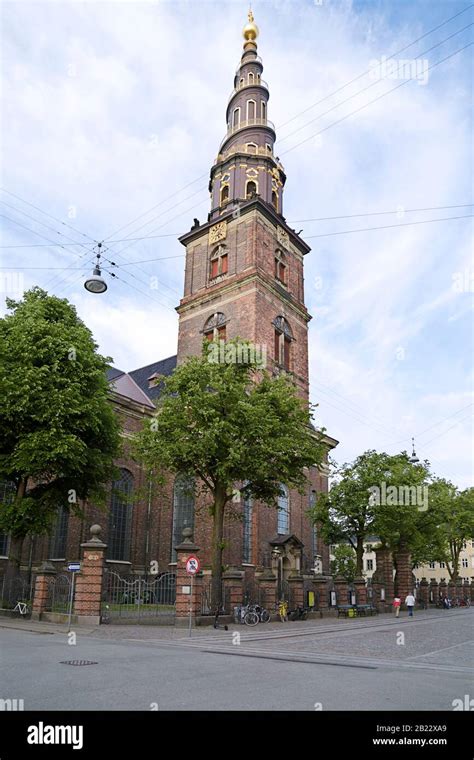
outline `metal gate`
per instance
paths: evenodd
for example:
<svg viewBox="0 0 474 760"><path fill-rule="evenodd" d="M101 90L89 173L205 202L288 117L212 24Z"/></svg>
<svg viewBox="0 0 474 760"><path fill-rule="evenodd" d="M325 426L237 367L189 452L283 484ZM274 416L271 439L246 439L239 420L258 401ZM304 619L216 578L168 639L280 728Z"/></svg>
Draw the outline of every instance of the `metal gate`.
<svg viewBox="0 0 474 760"><path fill-rule="evenodd" d="M55 576L50 576L48 579L48 588L46 602L44 609L44 611L60 613L68 613L69 611L71 588L71 579L68 575L62 574Z"/></svg>
<svg viewBox="0 0 474 760"><path fill-rule="evenodd" d="M175 619L176 583L176 574L168 572L153 576L144 576L138 575L121 576L113 571L106 571L104 575L104 585L102 607L102 619L112 623L136 623L173 624Z"/></svg>

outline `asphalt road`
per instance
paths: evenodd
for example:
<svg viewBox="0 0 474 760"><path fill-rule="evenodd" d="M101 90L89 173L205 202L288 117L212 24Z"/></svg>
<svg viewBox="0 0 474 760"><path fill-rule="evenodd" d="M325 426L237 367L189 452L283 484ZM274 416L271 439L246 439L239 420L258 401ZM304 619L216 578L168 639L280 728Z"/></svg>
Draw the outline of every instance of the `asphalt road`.
<svg viewBox="0 0 474 760"><path fill-rule="evenodd" d="M0 699L23 699L25 710L333 710L453 710L453 700L474 694L474 650L473 633L474 613L473 609L395 621L390 617L358 621L338 621L324 627L310 622L249 629L239 626L232 631L202 631L189 641L184 630L168 638L155 629L102 627L98 632L78 633L76 645L69 645L66 633L32 632L0 627ZM95 664L80 666L66 665L62 660L92 660Z"/></svg>

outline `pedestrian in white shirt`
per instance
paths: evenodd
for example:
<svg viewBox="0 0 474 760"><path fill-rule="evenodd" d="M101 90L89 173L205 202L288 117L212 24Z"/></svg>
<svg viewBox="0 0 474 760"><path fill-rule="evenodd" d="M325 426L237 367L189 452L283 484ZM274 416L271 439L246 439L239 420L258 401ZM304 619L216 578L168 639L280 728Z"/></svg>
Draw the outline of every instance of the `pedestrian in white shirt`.
<svg viewBox="0 0 474 760"><path fill-rule="evenodd" d="M415 599L414 594L410 593L406 596L405 603L407 608L409 617L413 617L413 612L415 604Z"/></svg>

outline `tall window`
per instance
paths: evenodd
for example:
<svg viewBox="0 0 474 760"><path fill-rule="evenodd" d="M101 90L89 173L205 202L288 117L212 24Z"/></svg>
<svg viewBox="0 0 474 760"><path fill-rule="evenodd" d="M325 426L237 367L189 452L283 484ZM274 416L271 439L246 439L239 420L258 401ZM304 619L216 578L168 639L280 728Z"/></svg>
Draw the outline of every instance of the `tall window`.
<svg viewBox="0 0 474 760"><path fill-rule="evenodd" d="M285 285L287 282L287 269L286 256L281 250L277 249L275 256L275 278Z"/></svg>
<svg viewBox="0 0 474 760"><path fill-rule="evenodd" d="M0 504L9 505L13 503L16 493L16 486L14 482L10 481L0 481ZM0 556L8 556L9 540L9 535L5 533L0 533Z"/></svg>
<svg viewBox="0 0 474 760"><path fill-rule="evenodd" d="M184 528L194 528L194 480L190 477L183 475L177 475L175 479L173 497L173 525L171 555L171 562L177 562L176 546L182 542Z"/></svg>
<svg viewBox="0 0 474 760"><path fill-rule="evenodd" d="M49 550L49 555L50 559L65 559L66 555L67 536L69 517L69 510L63 505L61 505L58 510L56 520L50 537Z"/></svg>
<svg viewBox="0 0 474 760"><path fill-rule="evenodd" d="M277 531L278 534L285 534L289 533L289 499L288 488L284 485L280 485L283 492L278 498L278 508Z"/></svg>
<svg viewBox="0 0 474 760"><path fill-rule="evenodd" d="M245 563L252 563L252 513L253 507L251 498L245 495L243 502L243 550L242 561Z"/></svg>
<svg viewBox="0 0 474 760"><path fill-rule="evenodd" d="M254 74L253 72L249 72L248 75L248 80L249 84L253 84L254 82Z"/></svg>
<svg viewBox="0 0 474 760"><path fill-rule="evenodd" d="M109 524L108 541L108 560L129 561L130 555L132 508L131 498L133 493L133 476L128 470L120 469L120 478L112 483L112 489Z"/></svg>
<svg viewBox="0 0 474 760"><path fill-rule="evenodd" d="M240 122L240 107L237 107L233 112L233 118L232 125L235 129L239 126Z"/></svg>
<svg viewBox="0 0 474 760"><path fill-rule="evenodd" d="M212 279L221 275L227 274L228 270L228 252L226 246L220 245L211 253L210 266L210 278Z"/></svg>
<svg viewBox="0 0 474 760"><path fill-rule="evenodd" d="M226 340L226 318L224 314L220 312L218 312L209 317L205 324L203 331L204 336L210 341L217 340Z"/></svg>
<svg viewBox="0 0 474 760"><path fill-rule="evenodd" d="M278 212L278 195L276 191L274 190L272 191L271 200L272 204L277 212Z"/></svg>
<svg viewBox="0 0 474 760"><path fill-rule="evenodd" d="M252 122L255 120L256 116L256 103L254 100L251 100L247 101L247 121Z"/></svg>
<svg viewBox="0 0 474 760"><path fill-rule="evenodd" d="M261 103L261 118L264 123L266 120L266 102L262 100Z"/></svg>
<svg viewBox="0 0 474 760"><path fill-rule="evenodd" d="M247 182L246 189L246 199L251 199L257 192L257 186L255 181L251 180Z"/></svg>
<svg viewBox="0 0 474 760"><path fill-rule="evenodd" d="M318 553L317 543L318 537L317 524L314 522L312 532L312 551L313 559ZM311 490L309 496L309 508L313 510L316 505L317 499L317 494L315 490Z"/></svg>
<svg viewBox="0 0 474 760"><path fill-rule="evenodd" d="M276 363L288 371L290 370L290 349L293 338L291 329L287 321L284 317L280 316L274 320L273 324L275 329L274 336L274 356Z"/></svg>

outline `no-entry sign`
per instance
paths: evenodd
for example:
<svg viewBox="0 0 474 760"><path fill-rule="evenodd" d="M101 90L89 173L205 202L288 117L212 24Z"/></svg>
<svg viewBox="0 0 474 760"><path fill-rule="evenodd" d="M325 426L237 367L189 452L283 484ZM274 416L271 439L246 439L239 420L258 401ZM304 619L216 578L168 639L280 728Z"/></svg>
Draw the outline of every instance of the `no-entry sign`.
<svg viewBox="0 0 474 760"><path fill-rule="evenodd" d="M191 575L198 573L200 568L200 563L198 557L194 555L192 555L187 558L186 563L186 572Z"/></svg>

